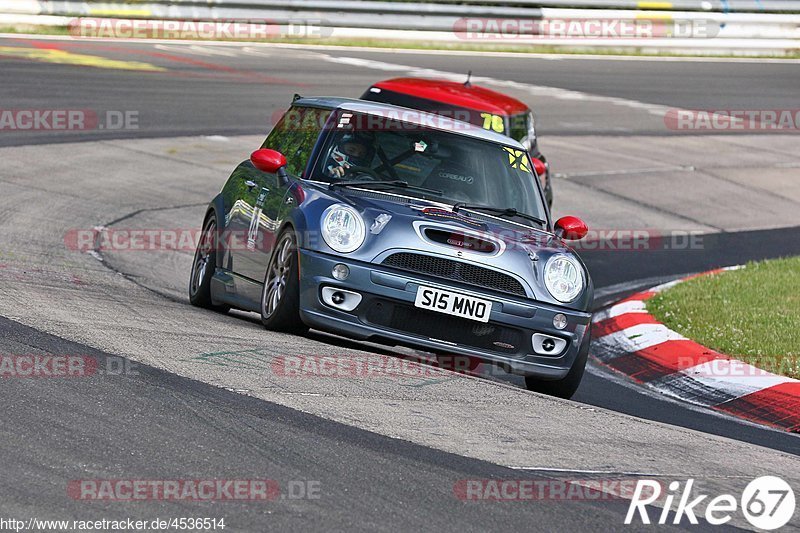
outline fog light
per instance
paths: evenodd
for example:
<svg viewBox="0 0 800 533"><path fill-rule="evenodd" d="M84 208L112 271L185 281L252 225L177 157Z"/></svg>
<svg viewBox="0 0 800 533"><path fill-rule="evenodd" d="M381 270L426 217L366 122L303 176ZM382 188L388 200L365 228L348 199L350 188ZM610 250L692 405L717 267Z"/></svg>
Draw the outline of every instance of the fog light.
<svg viewBox="0 0 800 533"><path fill-rule="evenodd" d="M336 280L343 281L349 277L350 271L348 266L340 263L335 265L332 270L332 275Z"/></svg>
<svg viewBox="0 0 800 533"><path fill-rule="evenodd" d="M567 342L565 339L540 333L535 333L532 337L532 343L534 352L539 355L556 357L563 353L567 346Z"/></svg>
<svg viewBox="0 0 800 533"><path fill-rule="evenodd" d="M553 326L559 330L563 330L567 325L567 318L563 313L559 313L553 316Z"/></svg>
<svg viewBox="0 0 800 533"><path fill-rule="evenodd" d="M351 312L358 306L362 299L362 295L353 291L328 286L322 288L321 295L321 300L327 305L342 311Z"/></svg>
<svg viewBox="0 0 800 533"><path fill-rule="evenodd" d="M331 295L331 300L334 304L338 305L342 304L345 300L345 295L341 292L336 292Z"/></svg>

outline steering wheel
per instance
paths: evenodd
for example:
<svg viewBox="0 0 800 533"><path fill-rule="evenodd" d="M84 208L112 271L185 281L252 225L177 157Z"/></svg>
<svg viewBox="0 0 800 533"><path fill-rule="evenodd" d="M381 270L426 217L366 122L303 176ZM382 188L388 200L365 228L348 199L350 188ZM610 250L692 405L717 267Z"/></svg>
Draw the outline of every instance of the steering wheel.
<svg viewBox="0 0 800 533"><path fill-rule="evenodd" d="M346 168L345 175L352 174L358 174L356 173L366 174L374 180L380 180L381 178L379 174L375 170L371 168L366 166L361 166L356 165Z"/></svg>

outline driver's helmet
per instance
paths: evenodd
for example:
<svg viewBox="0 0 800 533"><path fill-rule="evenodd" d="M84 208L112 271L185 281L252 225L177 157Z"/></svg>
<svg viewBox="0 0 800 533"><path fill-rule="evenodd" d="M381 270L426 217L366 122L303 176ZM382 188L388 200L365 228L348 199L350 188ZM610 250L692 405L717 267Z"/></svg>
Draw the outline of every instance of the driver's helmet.
<svg viewBox="0 0 800 533"><path fill-rule="evenodd" d="M355 166L369 166L374 156L374 148L370 136L362 133L345 133L332 148L330 157L331 161L331 167L338 166L348 169Z"/></svg>

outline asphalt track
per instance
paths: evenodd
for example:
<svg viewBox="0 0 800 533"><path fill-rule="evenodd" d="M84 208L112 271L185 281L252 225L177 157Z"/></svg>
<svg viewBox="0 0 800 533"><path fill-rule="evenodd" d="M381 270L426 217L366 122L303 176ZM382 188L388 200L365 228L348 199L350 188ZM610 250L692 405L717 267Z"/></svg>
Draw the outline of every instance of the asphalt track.
<svg viewBox="0 0 800 533"><path fill-rule="evenodd" d="M302 527L310 529L424 529L471 530L526 528L580 530L601 525L618 528L627 506L619 503L462 503L452 496L457 479L552 477L550 469L508 470L507 466L554 465L564 478L591 475L562 472L594 463L587 456L606 453L615 476L636 467L664 475L696 472L710 480L729 476L739 481L709 481L711 486L732 488L748 475L772 472L797 480L798 437L697 411L649 395L597 369L589 373L574 400L601 409L593 422L568 402L543 401L527 393L522 396L535 417L517 424L585 424L585 433L612 422L632 425L573 449L559 449L567 440L537 435L542 450L527 454L523 446L538 442L522 429L516 441L488 446L476 420L488 413L464 397L474 411L475 434L461 432L462 443L452 441L459 428L421 425L443 437L415 434L396 414L409 411L417 420L438 416L421 406L442 393L456 403L460 389L432 388L429 396L386 397L384 422L342 412L346 402L315 407L313 386L269 401L274 391L241 386L246 396L201 383L225 386L245 377L195 371L179 352L181 322L201 319L192 336L219 325L233 347L248 335L295 350L307 345L333 353L374 348L318 334L305 339L271 338L248 319L191 311L181 299L187 255L105 256L103 267L92 258L50 249L62 243L62 229L128 217L128 225L193 225L202 214L202 199L221 184L231 159L246 154L293 92L358 95L371 81L403 71L392 64L459 72L471 69L486 77L575 92L537 99L541 137L564 141L589 135L646 138L674 137L650 111L665 107L752 108L796 108L797 65L790 63L728 62L695 63L564 59L521 59L255 48L233 53L224 48L60 42L59 50L127 61L144 61L167 70L157 72L65 65L63 54L46 52L55 62L0 56L2 108L66 108L137 111L141 120L136 131L3 132L0 143L4 148L3 284L6 297L1 309L4 353L75 353L132 356L140 366L139 375L70 380L6 381L2 389L7 412L2 430L7 469L1 487L4 514L41 517L140 516L195 514L228 515L235 530ZM800 228L756 229L773 225L742 208L740 225L684 212L661 213L654 223L666 228L680 220L708 230L702 250L649 252L587 251L584 255L603 301L636 290L631 280L664 280L685 273L763 258L800 254ZM320 500L283 500L266 505L145 503L88 505L65 497L64 480L80 478L268 477L280 480L318 480L325 489ZM162 137L249 134L220 157ZM660 459L655 441L678 441L708 466L683 467L676 458ZM648 449L625 449L642 443L631 418L614 418L609 411L696 431L675 430L649 423L653 460L644 462ZM503 409L504 382L519 386L519 380L493 377L501 384L456 384L481 388L477 395L497 398L493 409ZM558 192L564 205L571 187L583 189L582 201L594 192L577 169ZM725 450L734 460L752 463L743 471L711 461L713 450ZM0 47L55 49L51 41L5 40ZM119 301L140 324L117 324L114 315ZM797 140L762 135L754 141L790 146ZM352 384L342 395L369 395L372 385ZM69 291L63 277L72 270L89 288L73 281ZM191 180L168 183L184 164ZM752 155L756 165L767 165L770 152ZM59 147L49 143L103 141ZM509 439L507 431L488 438ZM148 204L165 210L147 213ZM388 393L374 385L377 397Z"/></svg>

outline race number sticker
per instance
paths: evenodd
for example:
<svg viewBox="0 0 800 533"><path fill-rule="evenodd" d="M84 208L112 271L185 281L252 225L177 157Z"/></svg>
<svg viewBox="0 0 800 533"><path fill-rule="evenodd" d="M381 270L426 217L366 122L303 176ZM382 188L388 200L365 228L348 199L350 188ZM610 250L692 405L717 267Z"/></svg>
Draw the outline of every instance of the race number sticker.
<svg viewBox="0 0 800 533"><path fill-rule="evenodd" d="M352 129L353 125L351 124L351 120L353 117L353 113L343 113L340 117L336 128Z"/></svg>
<svg viewBox="0 0 800 533"><path fill-rule="evenodd" d="M480 115L483 120L483 129L493 131L499 133L503 133L505 128L504 123L503 117L501 116L488 113L481 113Z"/></svg>

